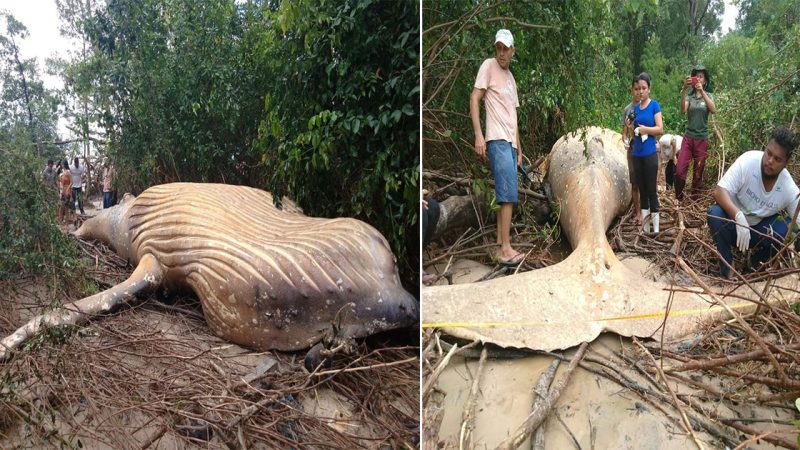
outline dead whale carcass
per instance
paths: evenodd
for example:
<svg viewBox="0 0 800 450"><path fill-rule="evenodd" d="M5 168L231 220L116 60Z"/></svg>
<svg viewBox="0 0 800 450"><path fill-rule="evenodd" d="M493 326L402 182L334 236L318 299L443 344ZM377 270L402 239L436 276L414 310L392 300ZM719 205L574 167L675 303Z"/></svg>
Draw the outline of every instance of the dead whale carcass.
<svg viewBox="0 0 800 450"><path fill-rule="evenodd" d="M671 339L687 334L709 317L729 314L714 298L701 292L674 292L671 303L669 286L646 280L623 265L614 254L604 234L615 217L627 210L630 200L626 158L620 134L610 130L592 127L565 136L555 143L549 156L547 176L555 199L560 205L560 223L574 251L563 261L547 268L478 283L424 288L422 296L424 327L440 327L448 334L467 339L478 339L503 346L546 350L563 349L594 339L605 330L622 335ZM756 299L763 286L755 283L752 289L743 287L725 301L728 307L744 309L756 306L740 297ZM773 290L769 300L782 300L792 290ZM782 280L795 290L798 285L798 276L791 275ZM665 324L664 317L668 309L670 315Z"/></svg>
<svg viewBox="0 0 800 450"><path fill-rule="evenodd" d="M316 344L335 320L339 333L349 337L359 337L418 323L418 301L401 287L394 257L385 238L371 226L354 219L323 219L304 216L296 208L291 212L275 208L270 194L254 188L217 184L176 183L155 186L85 222L75 234L80 238L102 240L137 267L126 281L105 291L33 319L0 343L0 359L42 327L83 321L93 314L104 312L140 291L162 285L193 290L200 300L206 320L216 334L234 343L256 349L300 350Z"/></svg>

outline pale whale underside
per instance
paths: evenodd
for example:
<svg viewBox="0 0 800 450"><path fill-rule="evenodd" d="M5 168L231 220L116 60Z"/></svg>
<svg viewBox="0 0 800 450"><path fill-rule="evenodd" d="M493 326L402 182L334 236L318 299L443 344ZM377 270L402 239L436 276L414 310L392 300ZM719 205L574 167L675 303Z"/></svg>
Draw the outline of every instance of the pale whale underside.
<svg viewBox="0 0 800 450"><path fill-rule="evenodd" d="M382 331L417 324L419 315L417 300L401 287L395 259L385 238L373 227L352 218L328 219L306 217L288 201L284 210L276 208L269 193L254 188L217 184L174 183L151 187L135 198L130 198L86 221L75 234L82 239L97 239L107 243L136 267L129 279L110 289L34 319L0 343L0 361L12 349L43 327L85 321L89 315L104 312L138 292L160 286L194 291L199 298L208 324L216 334L234 343L256 349L298 350L312 346L336 325L339 333L349 337L362 337Z"/></svg>

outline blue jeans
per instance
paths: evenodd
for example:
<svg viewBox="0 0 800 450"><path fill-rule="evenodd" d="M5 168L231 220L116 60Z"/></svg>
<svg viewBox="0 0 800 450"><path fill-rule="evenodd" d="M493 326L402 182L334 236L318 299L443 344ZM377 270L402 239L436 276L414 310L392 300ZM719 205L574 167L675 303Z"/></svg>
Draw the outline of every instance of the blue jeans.
<svg viewBox="0 0 800 450"><path fill-rule="evenodd" d="M518 198L517 157L517 151L512 146L510 142L503 140L493 140L487 142L487 153L495 183L495 191L497 203L518 203Z"/></svg>
<svg viewBox="0 0 800 450"><path fill-rule="evenodd" d="M757 224L751 227L750 240L750 247L753 251L751 261L752 267L757 268L759 264L767 261L781 246L789 228L790 217L780 218L777 214L763 219ZM723 277L728 277L729 269L725 262L732 266L733 262L732 248L736 243L736 223L722 219L730 219L721 207L715 203L708 210L707 219L711 234L718 250L724 261L720 261L720 271ZM760 236L756 231L771 237Z"/></svg>
<svg viewBox="0 0 800 450"><path fill-rule="evenodd" d="M113 192L103 192L103 209L109 208L109 207L113 206Z"/></svg>
<svg viewBox="0 0 800 450"><path fill-rule="evenodd" d="M81 214L85 214L83 206L83 203L82 188L78 187L72 187L72 192L73 202L77 201L78 206L81 213Z"/></svg>

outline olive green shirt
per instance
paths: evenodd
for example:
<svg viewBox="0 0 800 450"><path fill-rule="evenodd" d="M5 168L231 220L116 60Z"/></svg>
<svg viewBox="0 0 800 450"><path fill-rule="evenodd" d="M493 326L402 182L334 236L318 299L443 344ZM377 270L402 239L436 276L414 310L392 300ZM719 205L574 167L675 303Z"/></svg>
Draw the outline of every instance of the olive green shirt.
<svg viewBox="0 0 800 450"><path fill-rule="evenodd" d="M688 103L687 116L686 135L693 138L700 139L708 139L708 120L709 112L703 96L697 97L692 93L686 97ZM711 93L705 93L712 99Z"/></svg>

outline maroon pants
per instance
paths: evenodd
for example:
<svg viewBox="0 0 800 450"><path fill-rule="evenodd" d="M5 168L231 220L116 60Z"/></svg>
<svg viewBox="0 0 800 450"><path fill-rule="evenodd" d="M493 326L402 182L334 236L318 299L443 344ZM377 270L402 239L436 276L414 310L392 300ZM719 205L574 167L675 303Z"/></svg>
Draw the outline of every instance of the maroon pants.
<svg viewBox="0 0 800 450"><path fill-rule="evenodd" d="M697 194L702 189L705 164L708 154L708 139L702 139L694 138L684 135L675 171L675 193L678 200L682 200L690 162L694 160L694 167L692 183L692 195Z"/></svg>

